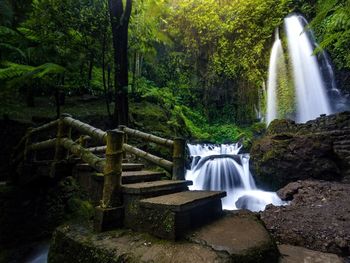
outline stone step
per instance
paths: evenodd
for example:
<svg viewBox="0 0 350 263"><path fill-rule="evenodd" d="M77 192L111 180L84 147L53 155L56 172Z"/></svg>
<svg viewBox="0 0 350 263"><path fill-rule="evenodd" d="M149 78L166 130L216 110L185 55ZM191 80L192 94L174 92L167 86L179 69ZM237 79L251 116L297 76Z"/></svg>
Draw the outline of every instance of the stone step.
<svg viewBox="0 0 350 263"><path fill-rule="evenodd" d="M184 236L187 232L187 231L204 224L219 217L222 213L222 209L221 198L226 197L226 192L220 191L187 191L171 194L140 200L140 212L143 216L138 224L137 230L147 232L161 238L172 240L178 239Z"/></svg>
<svg viewBox="0 0 350 263"><path fill-rule="evenodd" d="M337 140L332 143L336 146L343 145L349 145L350 147L350 140Z"/></svg>
<svg viewBox="0 0 350 263"><path fill-rule="evenodd" d="M340 154L348 156L350 156L350 149L344 149L334 148L334 152Z"/></svg>
<svg viewBox="0 0 350 263"><path fill-rule="evenodd" d="M350 145L335 145L333 146L334 150L350 150Z"/></svg>
<svg viewBox="0 0 350 263"><path fill-rule="evenodd" d="M144 168L144 164L138 163L122 163L122 170L125 171L139 171L143 169Z"/></svg>
<svg viewBox="0 0 350 263"><path fill-rule="evenodd" d="M142 224L144 215L141 213L139 208L140 200L147 198L164 195L180 192L188 190L188 185L192 185L192 181L183 181L165 180L160 181L146 182L141 183L129 184L123 185L122 192L123 190L123 198L125 210L124 225L135 230L139 229L140 225Z"/></svg>
<svg viewBox="0 0 350 263"><path fill-rule="evenodd" d="M161 195L165 193L172 192L172 193L186 190L188 185L192 185L192 181L180 180L160 180L162 181L157 181L145 182L130 184L123 185L123 186L122 190L124 194L134 195L149 196L157 196Z"/></svg>
<svg viewBox="0 0 350 263"><path fill-rule="evenodd" d="M141 171L126 171L122 173L122 184L130 184L144 182L156 181L161 179L161 178L165 176L165 172L159 172L143 170Z"/></svg>

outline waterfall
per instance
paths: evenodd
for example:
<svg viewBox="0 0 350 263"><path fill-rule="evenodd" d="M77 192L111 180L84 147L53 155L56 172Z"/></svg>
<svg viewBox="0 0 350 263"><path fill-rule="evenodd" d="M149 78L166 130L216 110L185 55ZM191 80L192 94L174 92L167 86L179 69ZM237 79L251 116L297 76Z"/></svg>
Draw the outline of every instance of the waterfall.
<svg viewBox="0 0 350 263"><path fill-rule="evenodd" d="M293 15L285 18L285 27L288 43L288 48L291 59L293 71L293 75L295 86L297 102L297 112L296 121L301 122L305 122L309 120L317 118L321 114L330 114L331 111L317 59L315 55L313 55L313 48L311 39L304 30L302 18L297 15Z"/></svg>
<svg viewBox="0 0 350 263"><path fill-rule="evenodd" d="M267 96L267 110L266 121L267 125L274 119L278 118L277 101L277 95L278 91L277 89L279 85L281 78L287 78L282 74L286 75L286 68L283 50L281 41L279 35L278 29L276 29L275 37L275 41L272 48L271 53L270 59L269 68Z"/></svg>
<svg viewBox="0 0 350 263"><path fill-rule="evenodd" d="M224 209L232 210L239 208L245 208L254 211L259 211L263 210L267 204L282 205L283 203L276 193L262 191L257 188L249 169L249 154L239 154L242 145L238 144L211 145L213 144L195 145L189 144L188 146L192 160L191 168L186 172L186 179L193 181L193 186L190 187L190 190L219 190L227 192L227 196L222 200Z"/></svg>
<svg viewBox="0 0 350 263"><path fill-rule="evenodd" d="M284 26L288 47L288 56L284 55L282 44L277 31L274 44L271 51L268 80L267 103L266 121L268 125L273 119L280 118L290 118L301 123L318 117L322 114L331 114L332 110L339 111L345 108L343 103L341 107L337 107L331 108L326 89L328 89L330 94L335 96L337 101L342 101L339 92L336 88L333 70L329 59L324 50L319 53L319 61L313 52L317 45L314 37L312 31L306 28L308 24L305 18L299 15L294 14L284 18ZM289 76L285 60L288 57L288 67L291 71Z"/></svg>

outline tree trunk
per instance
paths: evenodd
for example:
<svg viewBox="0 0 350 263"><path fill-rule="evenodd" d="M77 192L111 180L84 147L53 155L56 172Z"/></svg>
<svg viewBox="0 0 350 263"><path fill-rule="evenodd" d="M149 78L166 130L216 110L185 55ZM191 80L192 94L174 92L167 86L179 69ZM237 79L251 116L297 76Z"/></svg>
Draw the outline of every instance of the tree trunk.
<svg viewBox="0 0 350 263"><path fill-rule="evenodd" d="M132 88L131 89L133 97L135 95L135 91L136 87L135 88L136 82L136 67L137 53L138 52L134 51L133 63L132 76L133 74L132 84Z"/></svg>
<svg viewBox="0 0 350 263"><path fill-rule="evenodd" d="M109 119L111 119L111 114L110 110L108 94L109 95L108 91L109 89L107 86L105 67L105 62L106 44L106 34L105 32L103 36L102 51L102 74L103 82L104 92L106 107Z"/></svg>
<svg viewBox="0 0 350 263"><path fill-rule="evenodd" d="M123 4L123 0L109 0L109 8L111 21L113 40L114 53L115 73L114 77L115 87L115 97L114 120L115 124L119 124L128 125L128 58L127 54L128 42L128 27L131 11L132 0L126 0L126 5L124 10Z"/></svg>

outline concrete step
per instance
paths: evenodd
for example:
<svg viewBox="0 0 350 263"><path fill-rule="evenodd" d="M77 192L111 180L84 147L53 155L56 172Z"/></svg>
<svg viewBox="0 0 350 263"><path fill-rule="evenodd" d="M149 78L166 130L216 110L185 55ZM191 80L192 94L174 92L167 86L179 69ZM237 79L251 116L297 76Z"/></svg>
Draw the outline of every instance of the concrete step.
<svg viewBox="0 0 350 263"><path fill-rule="evenodd" d="M139 229L143 221L144 216L139 208L140 200L147 198L170 194L189 190L188 189L188 185L192 185L192 181L181 181L165 180L160 181L146 182L141 183L129 184L124 184L122 190L123 192L123 198L125 210L124 225L135 230Z"/></svg>
<svg viewBox="0 0 350 263"><path fill-rule="evenodd" d="M333 146L334 150L350 150L350 145L335 145Z"/></svg>
<svg viewBox="0 0 350 263"><path fill-rule="evenodd" d="M164 239L175 240L184 236L187 231L204 224L218 217L222 214L222 209L221 198L226 197L226 192L220 191L187 191L166 195L140 200L140 210L143 217L137 228L138 231L144 231Z"/></svg>
<svg viewBox="0 0 350 263"><path fill-rule="evenodd" d="M144 164L138 163L122 163L122 170L125 171L139 171L143 169L144 168Z"/></svg>
<svg viewBox="0 0 350 263"><path fill-rule="evenodd" d="M143 171L126 171L122 173L122 184L130 184L144 182L155 181L159 180L166 175L165 174L164 172L158 172L142 170Z"/></svg>
<svg viewBox="0 0 350 263"><path fill-rule="evenodd" d="M350 147L350 140L337 140L332 143L336 146L341 145L349 145Z"/></svg>
<svg viewBox="0 0 350 263"><path fill-rule="evenodd" d="M162 180L160 181L144 182L124 185L122 190L124 194L132 195L151 196L157 196L171 192L173 193L176 192L187 190L187 185L192 185L192 181L180 180Z"/></svg>
<svg viewBox="0 0 350 263"><path fill-rule="evenodd" d="M350 149L344 149L334 148L334 152L340 154L348 156L350 156Z"/></svg>

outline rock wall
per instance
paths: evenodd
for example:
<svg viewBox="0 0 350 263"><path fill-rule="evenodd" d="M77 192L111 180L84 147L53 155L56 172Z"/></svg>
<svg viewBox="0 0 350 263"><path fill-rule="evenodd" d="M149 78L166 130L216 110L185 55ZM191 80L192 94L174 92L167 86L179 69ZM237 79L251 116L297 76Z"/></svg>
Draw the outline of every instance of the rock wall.
<svg viewBox="0 0 350 263"><path fill-rule="evenodd" d="M277 190L290 182L307 179L309 178L327 180L341 180L348 181L350 177L350 111L327 116L321 116L316 119L303 124L297 124L290 120L276 120L272 122L268 128L266 135L253 143L251 150L251 157L253 172L260 187Z"/></svg>

